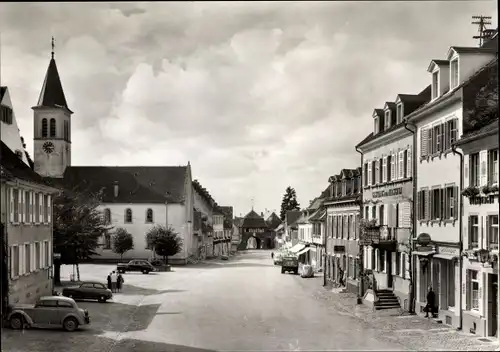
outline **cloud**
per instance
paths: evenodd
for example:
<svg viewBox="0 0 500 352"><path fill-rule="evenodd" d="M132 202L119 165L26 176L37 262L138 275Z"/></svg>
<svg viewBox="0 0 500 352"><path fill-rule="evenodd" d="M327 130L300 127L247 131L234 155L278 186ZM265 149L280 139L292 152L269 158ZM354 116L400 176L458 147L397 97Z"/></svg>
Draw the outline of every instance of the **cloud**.
<svg viewBox="0 0 500 352"><path fill-rule="evenodd" d="M50 37L56 37L56 59L69 105L75 113L72 118L72 160L75 165L179 165L191 162L194 177L206 187L220 204L234 205L236 214L247 212L254 197L256 209L279 209L282 194L287 185L295 187L301 204L306 205L326 187L328 177L343 168L357 167L360 159L353 146L372 130L372 109L382 107L386 101L393 101L398 93L418 93L430 83L426 68L431 59L442 58L450 45L476 45L472 38L477 29L470 25L471 13L496 14L496 2L372 2L281 3L277 2L175 3L46 3L0 3L0 30L2 34L2 83L9 86L22 134L30 148L33 131L31 106L36 103L50 56Z"/></svg>

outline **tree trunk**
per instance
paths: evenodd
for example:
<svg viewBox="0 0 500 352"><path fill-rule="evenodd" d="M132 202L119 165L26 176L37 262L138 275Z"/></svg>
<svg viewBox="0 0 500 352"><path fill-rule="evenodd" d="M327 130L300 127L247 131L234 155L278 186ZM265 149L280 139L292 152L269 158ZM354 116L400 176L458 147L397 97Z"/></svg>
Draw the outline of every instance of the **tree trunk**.
<svg viewBox="0 0 500 352"><path fill-rule="evenodd" d="M77 262L76 266L77 272L77 280L78 282L82 281L80 279L80 274L79 265Z"/></svg>
<svg viewBox="0 0 500 352"><path fill-rule="evenodd" d="M55 286L59 286L61 285L60 272L61 265L60 260L56 260L54 263L54 284Z"/></svg>

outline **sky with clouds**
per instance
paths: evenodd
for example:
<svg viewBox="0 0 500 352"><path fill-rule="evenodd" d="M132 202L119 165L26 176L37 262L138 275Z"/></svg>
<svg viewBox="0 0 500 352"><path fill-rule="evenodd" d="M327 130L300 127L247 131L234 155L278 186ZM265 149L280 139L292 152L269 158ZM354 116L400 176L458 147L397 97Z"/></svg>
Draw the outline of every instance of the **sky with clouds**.
<svg viewBox="0 0 500 352"><path fill-rule="evenodd" d="M20 129L32 156L33 136L32 106L36 104L50 57L50 37L56 37L56 59L69 107L75 112L72 119L72 165L184 165L191 161L193 174L221 205L234 205L236 215L249 212L253 197L256 210L279 209L283 193L288 184L296 188L299 202L304 206L326 188L328 177L345 168L357 168L360 158L353 146L371 132L373 108L382 108L386 101L394 101L398 93L417 94L431 82L426 69L431 59L443 59L450 45L476 46L477 28L470 24L472 15L490 15L497 25L497 1L473 1L353 2L294 2L50 3L0 3L0 15L2 84L9 87Z"/></svg>

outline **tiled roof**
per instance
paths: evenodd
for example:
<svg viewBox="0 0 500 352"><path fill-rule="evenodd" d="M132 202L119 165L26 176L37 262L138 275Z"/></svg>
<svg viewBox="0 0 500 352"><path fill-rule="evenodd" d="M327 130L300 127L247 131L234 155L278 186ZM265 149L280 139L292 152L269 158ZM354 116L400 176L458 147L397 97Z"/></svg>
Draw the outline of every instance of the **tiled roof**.
<svg viewBox="0 0 500 352"><path fill-rule="evenodd" d="M108 203L181 203L184 199L184 190L187 167L183 166L152 167L146 166L140 167L118 166L114 167L104 166L81 166L77 167L68 167L65 171L63 179L51 179L53 183L60 184L65 187L82 192L96 192L103 191L103 202ZM119 189L117 198L114 195L114 187L116 181Z"/></svg>
<svg viewBox="0 0 500 352"><path fill-rule="evenodd" d="M264 219L259 215L252 209L244 218L243 222L242 227L249 228L267 228L268 226Z"/></svg>
<svg viewBox="0 0 500 352"><path fill-rule="evenodd" d="M2 100L5 93L7 89L7 87L6 86L2 86L1 88L0 86L0 101Z"/></svg>
<svg viewBox="0 0 500 352"><path fill-rule="evenodd" d="M487 46L479 47L464 47L452 46L451 48L457 52L458 53L494 53L498 50L496 48Z"/></svg>
<svg viewBox="0 0 500 352"><path fill-rule="evenodd" d="M331 197L325 200L325 204L333 203L336 202L353 201L357 200L361 200L362 196L362 193L358 193L349 195L337 197Z"/></svg>
<svg viewBox="0 0 500 352"><path fill-rule="evenodd" d="M269 228L275 229L282 223L278 216L273 212L267 219L266 222Z"/></svg>
<svg viewBox="0 0 500 352"><path fill-rule="evenodd" d="M393 102L386 102L386 103L389 108L389 109L394 110L396 109L396 104Z"/></svg>
<svg viewBox="0 0 500 352"><path fill-rule="evenodd" d="M384 117L384 111L385 110L376 108L375 110L374 108L374 114L372 114L372 117L375 113L378 117Z"/></svg>
<svg viewBox="0 0 500 352"><path fill-rule="evenodd" d="M444 65L448 65L451 63L447 60L439 59L432 59L431 62L433 62L437 65L439 66Z"/></svg>
<svg viewBox="0 0 500 352"><path fill-rule="evenodd" d="M56 63L54 57L50 61L46 74L42 87L37 105L37 106L52 107L63 107L71 111L68 106L66 100L57 68Z"/></svg>
<svg viewBox="0 0 500 352"><path fill-rule="evenodd" d="M313 222L316 221L321 221L324 216L326 212L327 211L323 208L315 212L309 219L309 221Z"/></svg>
<svg viewBox="0 0 500 352"><path fill-rule="evenodd" d="M488 135L494 134L498 134L498 125L499 121L498 118L497 118L486 125L476 130L474 130L462 135L460 139L454 144L459 145L481 138L479 137L484 137Z"/></svg>
<svg viewBox="0 0 500 352"><path fill-rule="evenodd" d="M1 168L0 170L0 174L2 178L17 178L26 181L35 183L41 185L50 186L44 179L21 160L3 141L1 141L0 154L0 164Z"/></svg>

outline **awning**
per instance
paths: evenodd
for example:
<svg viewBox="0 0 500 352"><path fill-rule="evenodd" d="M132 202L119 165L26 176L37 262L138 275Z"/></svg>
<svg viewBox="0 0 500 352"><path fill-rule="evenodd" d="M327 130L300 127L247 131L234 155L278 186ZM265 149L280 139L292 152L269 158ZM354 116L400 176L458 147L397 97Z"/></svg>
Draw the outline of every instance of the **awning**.
<svg viewBox="0 0 500 352"><path fill-rule="evenodd" d="M413 251L412 254L413 255L427 256L435 254L435 251L423 251L421 252L417 251Z"/></svg>
<svg viewBox="0 0 500 352"><path fill-rule="evenodd" d="M296 253L300 251L306 247L304 246L306 245L298 243L300 244L297 244L290 249L290 251Z"/></svg>
<svg viewBox="0 0 500 352"><path fill-rule="evenodd" d="M439 254L434 254L433 258L436 258L448 260L452 260L457 259L457 256L451 254L441 253L437 253Z"/></svg>
<svg viewBox="0 0 500 352"><path fill-rule="evenodd" d="M298 256L307 252L311 250L310 249L312 248L308 247L303 249L297 253Z"/></svg>

